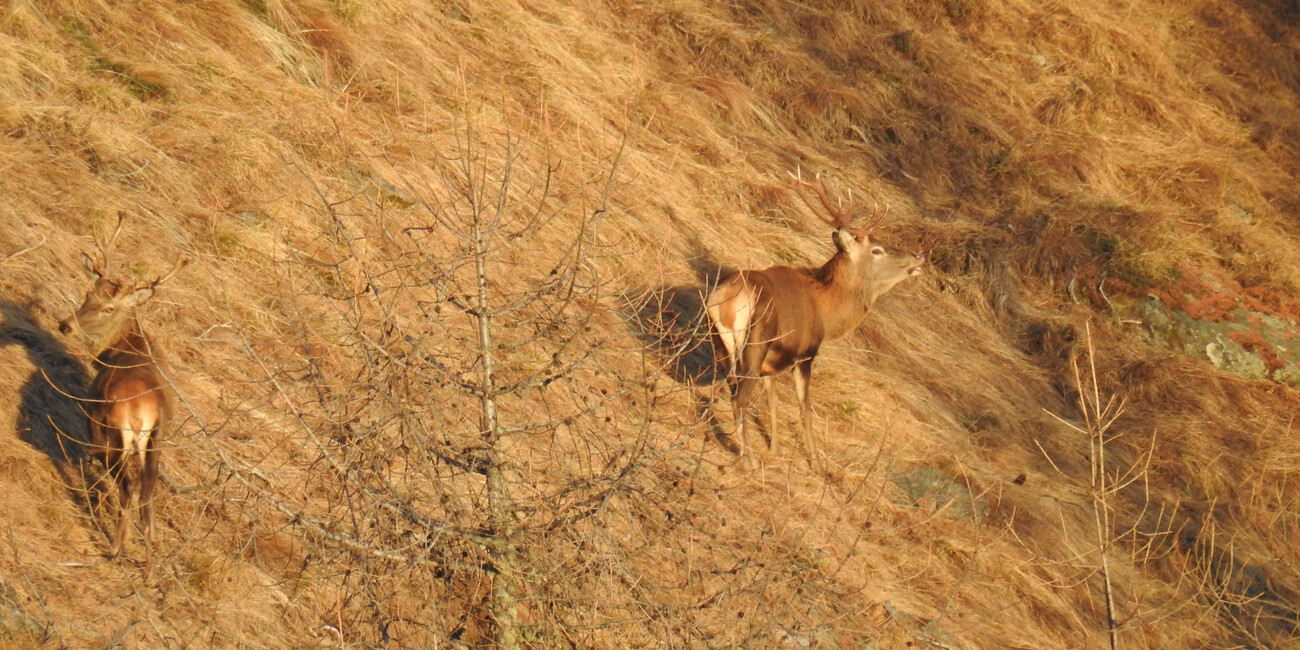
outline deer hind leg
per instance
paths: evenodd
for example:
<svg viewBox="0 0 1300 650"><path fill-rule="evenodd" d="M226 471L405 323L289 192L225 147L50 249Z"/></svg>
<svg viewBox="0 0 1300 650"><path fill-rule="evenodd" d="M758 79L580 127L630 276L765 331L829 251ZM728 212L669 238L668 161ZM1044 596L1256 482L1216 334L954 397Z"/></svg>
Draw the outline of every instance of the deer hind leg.
<svg viewBox="0 0 1300 650"><path fill-rule="evenodd" d="M750 444L748 438L749 420L749 406L753 400L755 391L761 382L767 385L770 393L770 377L763 377L764 361L768 353L768 345L763 342L748 341L738 352L739 361L735 375L736 387L733 403L735 411L735 417L739 441L742 446L742 459L749 468L754 466L754 449Z"/></svg>
<svg viewBox="0 0 1300 650"><path fill-rule="evenodd" d="M131 473L127 467L129 456L119 451L113 450L109 456L113 461L110 473L118 488L118 512L116 530L111 544L110 557L117 557L121 552L129 527L129 516L131 509L131 502L132 486Z"/></svg>
<svg viewBox="0 0 1300 650"><path fill-rule="evenodd" d="M141 452L142 458L142 467L139 499L147 562L151 562L153 530L153 509L152 498L158 475L159 453L154 447L154 437L146 432L148 438L147 445Z"/></svg>
<svg viewBox="0 0 1300 650"><path fill-rule="evenodd" d="M735 422L736 436L740 449L739 455L743 465L747 467L754 467L753 449L748 440L748 405L759 382L759 377L734 375L735 386L733 394L733 406Z"/></svg>
<svg viewBox="0 0 1300 650"><path fill-rule="evenodd" d="M735 423L735 437L743 464L752 465L748 456L752 453L747 440L746 411L754 389L757 373L749 373L747 369L762 367L749 362L745 358L752 348L749 344L749 331L752 319L753 297L741 284L723 284L717 288L710 298L706 311L714 326L717 337L714 351L716 360L720 362L724 355Z"/></svg>
<svg viewBox="0 0 1300 650"><path fill-rule="evenodd" d="M117 428L116 442L120 447L110 450L110 454L115 457L112 474L119 488L118 509L118 521L112 547L111 554L114 558L120 554L130 529L130 519L132 511L141 506L146 506L147 502L142 489L136 505L132 503L133 489L138 476L141 484L147 484L147 458L145 452L152 444L150 428L136 425L139 423L129 423Z"/></svg>
<svg viewBox="0 0 1300 650"><path fill-rule="evenodd" d="M719 285L710 296L705 310L723 345L724 350L728 360L729 376L734 376L740 364L739 355L747 343L749 327L752 319L754 297L741 280L733 280Z"/></svg>
<svg viewBox="0 0 1300 650"><path fill-rule="evenodd" d="M764 388L768 395L769 405L768 419L766 429L770 454L776 455L778 448L778 439L776 434L777 412L777 402L776 385L773 377L769 376L763 378Z"/></svg>
<svg viewBox="0 0 1300 650"><path fill-rule="evenodd" d="M110 539L110 557L115 557L119 554L125 534L126 513L129 507L129 482L125 465L126 457L118 430L106 424L103 420L104 416L91 413L90 429L93 448L91 453L103 463L110 486L100 484L104 497L101 505L113 500L109 495L113 487L117 487L117 520L116 531Z"/></svg>
<svg viewBox="0 0 1300 650"><path fill-rule="evenodd" d="M803 443L809 458L810 467L819 472L823 466L814 440L812 428L812 414L810 394L810 386L812 358L797 361L793 372L797 396L800 404L800 414Z"/></svg>

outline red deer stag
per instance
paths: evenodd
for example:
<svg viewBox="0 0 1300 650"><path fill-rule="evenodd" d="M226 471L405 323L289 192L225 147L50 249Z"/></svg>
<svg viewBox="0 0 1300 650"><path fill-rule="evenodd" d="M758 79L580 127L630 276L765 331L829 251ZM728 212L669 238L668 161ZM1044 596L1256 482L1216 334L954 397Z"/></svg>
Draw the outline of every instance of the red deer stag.
<svg viewBox="0 0 1300 650"><path fill-rule="evenodd" d="M820 268L793 268L779 265L762 270L741 270L728 275L708 294L706 310L716 332L715 353L727 359L736 430L742 462L752 466L752 452L747 439L746 414L756 386L761 379L769 395L771 417L768 434L770 450L775 453L776 396L770 377L791 368L800 405L803 442L814 470L822 468L812 437L809 389L812 364L823 342L840 338L856 328L877 299L900 281L921 273L926 260L918 255L892 253L870 239L868 231L878 225L884 215L875 214L862 230L849 230L850 211L833 203L820 179L810 183L795 175L796 191L816 215L835 229L831 237L838 251ZM805 188L816 194L826 214L821 213L804 192Z"/></svg>
<svg viewBox="0 0 1300 650"><path fill-rule="evenodd" d="M118 522L110 553L115 557L119 554L127 532L133 485L138 482L138 500L146 548L146 562L151 561L152 543L152 496L158 475L159 452L156 448L159 430L168 418L168 402L164 392L164 383L155 365L154 346L144 333L135 309L149 300L160 285L175 275L187 261L182 259L165 275L151 282L139 284L109 277L112 250L122 227L125 214L119 214L119 221L111 238L106 243L97 236L98 260L83 253L83 262L94 282L78 311L58 324L64 335L78 330L91 342L97 373L91 387L87 410L92 454L100 459L118 488Z"/></svg>

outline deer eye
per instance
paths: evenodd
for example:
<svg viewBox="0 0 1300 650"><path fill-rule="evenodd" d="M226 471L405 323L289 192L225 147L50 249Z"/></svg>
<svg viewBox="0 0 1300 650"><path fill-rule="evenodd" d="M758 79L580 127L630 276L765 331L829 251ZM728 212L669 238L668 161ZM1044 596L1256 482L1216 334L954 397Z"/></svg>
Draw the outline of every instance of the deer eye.
<svg viewBox="0 0 1300 650"><path fill-rule="evenodd" d="M885 255L886 252L884 248L879 246L875 246L871 248L871 255L878 257Z"/></svg>

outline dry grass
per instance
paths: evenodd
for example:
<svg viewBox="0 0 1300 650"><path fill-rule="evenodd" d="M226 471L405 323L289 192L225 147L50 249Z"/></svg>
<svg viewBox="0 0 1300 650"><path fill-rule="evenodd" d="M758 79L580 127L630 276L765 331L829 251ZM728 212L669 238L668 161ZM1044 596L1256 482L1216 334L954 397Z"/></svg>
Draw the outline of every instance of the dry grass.
<svg viewBox="0 0 1300 650"><path fill-rule="evenodd" d="M461 345L471 321L447 300L464 281L464 239L439 219L454 211L462 160L500 175L509 137L523 146L505 199L513 211L553 214L545 226L501 238L492 291L503 300L541 287L586 223L580 297L533 305L500 322L504 381L574 366L547 388L503 397L503 422L529 428L504 443L516 504L523 641L541 647L1069 647L1108 643L1086 440L1048 414L1081 421L1070 361L1091 318L1100 390L1126 400L1107 453L1117 470L1142 465L1145 479L1107 497L1116 533L1108 549L1120 644L1127 647L1291 647L1297 634L1300 445L1292 431L1296 394L1158 350L1109 310L1107 295L1156 293L1189 305L1221 295L1283 318L1295 318L1300 102L1294 80L1300 37L1294 10L1262 3L837 2L822 8L764 3L435 3L284 0L133 3L13 1L0 10L0 372L1 401L0 488L0 645L25 646L406 647L491 643L485 519L476 406L451 379L478 363ZM891 208L890 241L929 252L933 273L890 294L859 333L822 351L814 377L816 421L832 471L813 476L793 441L750 474L717 442L695 292L722 267L819 263L831 250L818 222L787 192L784 173L797 165ZM119 209L132 214L120 245L141 278L194 259L147 309L147 328L165 345L181 416L166 436L156 576L148 582L133 557L108 561L93 467L77 449L86 352L51 332L85 288L77 254ZM790 388L780 382L782 432L797 420Z"/></svg>

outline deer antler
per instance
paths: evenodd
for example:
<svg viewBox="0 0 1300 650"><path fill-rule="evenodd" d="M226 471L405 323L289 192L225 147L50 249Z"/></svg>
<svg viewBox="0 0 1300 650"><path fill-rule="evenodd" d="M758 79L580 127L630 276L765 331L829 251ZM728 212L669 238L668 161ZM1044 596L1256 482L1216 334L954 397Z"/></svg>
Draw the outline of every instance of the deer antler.
<svg viewBox="0 0 1300 650"><path fill-rule="evenodd" d="M118 223L112 235L107 242L103 241L98 232L94 233L94 237L98 250L98 259L93 262L92 270L100 276L106 275L111 263L111 257L116 241L122 230L126 216L125 211L119 211L118 216Z"/></svg>
<svg viewBox="0 0 1300 650"><path fill-rule="evenodd" d="M887 204L882 212L878 202L873 200L874 207L871 216L867 218L861 229L866 232L870 232L883 223L891 207Z"/></svg>
<svg viewBox="0 0 1300 650"><path fill-rule="evenodd" d="M851 194L849 205L847 209L838 201L832 200L819 175L811 182L803 180L801 170L798 166L795 172L789 174L800 186L812 191L819 200L824 213L817 208L804 192L796 188L796 191L807 206L823 221L834 228L847 228L851 221L852 207Z"/></svg>
<svg viewBox="0 0 1300 650"><path fill-rule="evenodd" d="M807 206L823 221L835 228L848 228L852 219L853 205L851 189L849 191L848 207L843 207L840 201L832 200L819 174L812 183L802 179L801 169L797 168L795 172L789 174L801 186L806 187L815 194L826 214L822 214L803 192L796 190ZM872 213L861 229L865 231L870 231L882 223L889 210L888 205L881 211L877 201Z"/></svg>
<svg viewBox="0 0 1300 650"><path fill-rule="evenodd" d="M190 260L182 257L169 272L155 280L148 286L155 288L168 280L188 264Z"/></svg>

